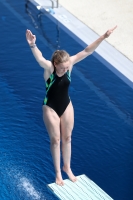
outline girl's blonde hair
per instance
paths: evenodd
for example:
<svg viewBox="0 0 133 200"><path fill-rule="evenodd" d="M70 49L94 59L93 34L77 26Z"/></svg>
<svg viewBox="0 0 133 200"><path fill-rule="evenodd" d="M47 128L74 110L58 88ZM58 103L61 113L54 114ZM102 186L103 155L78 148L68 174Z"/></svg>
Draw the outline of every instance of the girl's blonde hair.
<svg viewBox="0 0 133 200"><path fill-rule="evenodd" d="M62 62L67 62L69 60L69 56L71 56L64 50L56 50L53 54L51 60L51 61L54 67L54 62L57 64L64 63Z"/></svg>

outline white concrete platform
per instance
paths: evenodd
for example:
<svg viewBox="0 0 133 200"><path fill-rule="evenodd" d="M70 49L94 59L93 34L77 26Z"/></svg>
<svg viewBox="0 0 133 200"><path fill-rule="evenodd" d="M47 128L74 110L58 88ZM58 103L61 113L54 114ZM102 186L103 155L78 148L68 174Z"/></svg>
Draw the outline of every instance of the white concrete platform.
<svg viewBox="0 0 133 200"><path fill-rule="evenodd" d="M131 61L106 41L103 41L93 54L93 55L101 61L107 67L120 78L128 85L133 89L133 62ZM59 5L59 8L54 8L54 14L50 13L46 16L49 16L55 23L59 22L59 27L66 31L72 37L79 43L83 46L83 48L90 44L91 43L99 37L99 36L86 25L69 12L63 7ZM48 7L51 7L50 5L48 6L48 0L31 0L32 2L36 2L37 5L39 5L39 8L42 12L48 10Z"/></svg>
<svg viewBox="0 0 133 200"><path fill-rule="evenodd" d="M84 175L77 176L77 181L74 183L68 179L64 180L64 186L58 186L56 183L48 184L48 187L52 193L60 199L63 200L114 200L97 185L90 179L85 175L83 174Z"/></svg>
<svg viewBox="0 0 133 200"><path fill-rule="evenodd" d="M103 32L112 27L116 25L118 25L118 27L113 35L107 39L108 42L129 59L133 62L133 31L133 1L131 0L99 0L101 1L95 0L84 0L80 1L74 0L59 0L59 3L67 10L77 18L85 24L96 33L99 35L103 34Z"/></svg>

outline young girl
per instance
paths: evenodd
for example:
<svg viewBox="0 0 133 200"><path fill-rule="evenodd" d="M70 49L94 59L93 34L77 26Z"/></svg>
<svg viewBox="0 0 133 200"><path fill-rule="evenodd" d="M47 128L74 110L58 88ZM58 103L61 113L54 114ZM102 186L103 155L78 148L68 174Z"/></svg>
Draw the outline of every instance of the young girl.
<svg viewBox="0 0 133 200"><path fill-rule="evenodd" d="M115 30L117 26L113 27L115 28L110 29L82 51L76 54L77 55L70 56L66 51L62 50L58 50L53 53L51 61L45 59L35 43L36 41L36 36L32 34L31 30L26 30L26 37L27 41L36 60L43 69L44 67L44 79L46 83L46 96L43 102L43 119L50 138L50 147L54 165L56 178L55 179L56 183L61 186L64 184L61 173L60 164L60 141L62 141L62 149L63 163L64 163L63 167L63 171L66 172L70 180L74 182L77 180L73 173L70 166L71 156L71 137L74 124L74 112L71 100L68 94L68 90L71 79L71 73L73 65L85 58L94 52L94 51L100 44L105 38L109 37L111 33Z"/></svg>

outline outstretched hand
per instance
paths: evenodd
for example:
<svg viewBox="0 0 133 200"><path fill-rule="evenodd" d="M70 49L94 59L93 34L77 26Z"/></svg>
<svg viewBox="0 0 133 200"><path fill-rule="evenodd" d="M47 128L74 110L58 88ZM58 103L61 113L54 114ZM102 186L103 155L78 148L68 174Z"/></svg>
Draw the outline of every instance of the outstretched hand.
<svg viewBox="0 0 133 200"><path fill-rule="evenodd" d="M36 40L36 36L32 34L32 32L31 31L27 29L26 32L26 38L29 45L35 44Z"/></svg>
<svg viewBox="0 0 133 200"><path fill-rule="evenodd" d="M105 38L108 38L113 32L117 27L117 25L113 28L108 30L104 35Z"/></svg>

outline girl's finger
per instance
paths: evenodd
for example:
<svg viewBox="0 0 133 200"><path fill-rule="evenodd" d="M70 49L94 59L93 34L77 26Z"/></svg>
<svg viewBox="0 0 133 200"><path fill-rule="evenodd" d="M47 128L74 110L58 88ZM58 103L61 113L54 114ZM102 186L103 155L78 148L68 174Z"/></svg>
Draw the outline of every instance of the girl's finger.
<svg viewBox="0 0 133 200"><path fill-rule="evenodd" d="M117 28L117 24L115 27L111 29L112 31L116 29Z"/></svg>

